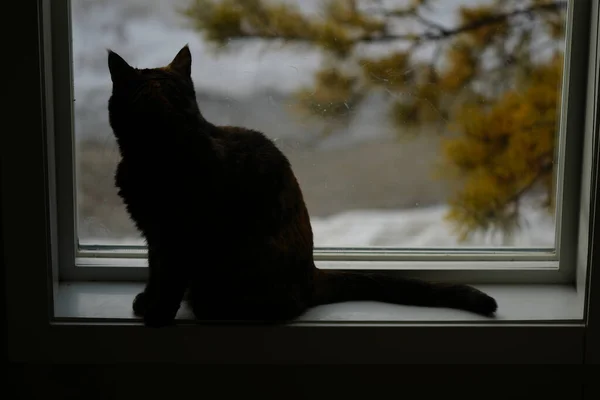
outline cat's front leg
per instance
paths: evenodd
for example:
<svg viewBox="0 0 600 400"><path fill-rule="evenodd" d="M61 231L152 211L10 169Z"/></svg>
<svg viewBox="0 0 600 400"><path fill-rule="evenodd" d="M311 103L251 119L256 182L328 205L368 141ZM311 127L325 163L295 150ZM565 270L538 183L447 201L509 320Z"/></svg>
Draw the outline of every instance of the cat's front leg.
<svg viewBox="0 0 600 400"><path fill-rule="evenodd" d="M174 324L175 318L184 296L187 283L184 266L181 261L176 257L156 257L153 252L149 252L149 262L150 270L149 279L144 292L139 294L134 301L134 311L138 310L143 318L145 326L152 327L162 327Z"/></svg>
<svg viewBox="0 0 600 400"><path fill-rule="evenodd" d="M134 299L133 303L133 307L134 315L138 317L144 317L146 310L147 295L146 294L149 289L149 286L153 286L156 279L155 275L159 274L158 273L159 265L159 260L158 253L154 247L149 245L148 248L148 272L149 276L143 292L139 293Z"/></svg>

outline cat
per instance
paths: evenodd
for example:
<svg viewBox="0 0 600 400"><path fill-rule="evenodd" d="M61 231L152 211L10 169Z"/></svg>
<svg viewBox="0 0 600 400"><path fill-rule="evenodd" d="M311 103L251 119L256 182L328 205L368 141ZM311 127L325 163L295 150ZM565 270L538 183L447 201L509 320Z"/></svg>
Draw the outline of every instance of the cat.
<svg viewBox="0 0 600 400"><path fill-rule="evenodd" d="M261 132L240 127L214 125L205 119L199 108L191 75L192 55L187 44L167 66L143 69L132 67L118 53L108 50L108 63L113 90L108 101L109 121L120 152L120 159L115 174L115 185L130 217L147 242L149 274L144 290L135 297L132 310L149 327L171 326L183 300L188 301L196 319L218 321L247 321L257 323L281 323L294 320L308 309L319 305L356 300L368 300L407 305L456 308L491 317L498 310L495 299L468 285L436 283L365 271L323 270L316 268L313 258L313 235L309 215L301 189L287 157Z"/></svg>

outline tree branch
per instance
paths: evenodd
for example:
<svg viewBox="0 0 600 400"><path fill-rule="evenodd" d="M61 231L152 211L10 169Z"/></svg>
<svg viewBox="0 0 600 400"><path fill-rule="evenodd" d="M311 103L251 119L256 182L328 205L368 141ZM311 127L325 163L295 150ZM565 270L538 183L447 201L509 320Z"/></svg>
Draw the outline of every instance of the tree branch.
<svg viewBox="0 0 600 400"><path fill-rule="evenodd" d="M436 30L437 31L441 33L442 32L447 32L447 28L436 22L432 21L427 18L423 17L418 11L416 9L413 15L416 19L424 25Z"/></svg>
<svg viewBox="0 0 600 400"><path fill-rule="evenodd" d="M550 154L544 157L540 157L540 169L537 174L533 177L524 185L516 192L506 200L505 205L508 205L512 203L516 203L529 191L537 184L544 175L552 172L553 168L553 158Z"/></svg>
<svg viewBox="0 0 600 400"><path fill-rule="evenodd" d="M425 22L421 16L415 13L411 15L417 17L420 21L434 30L418 34L397 34L387 33L379 35L367 35L357 38L355 42L362 43L389 42L394 41L407 41L414 42L437 41L449 38L464 33L479 29L492 24L502 23L513 18L523 15L533 16L537 12L555 12L566 8L567 4L567 0L561 0L548 3L538 4L525 8L498 14L463 25L453 29L448 29L440 25L430 21ZM303 37L280 35L275 33L252 33L236 35L232 35L230 39L263 39L267 40L280 39L291 42L311 42L311 38Z"/></svg>
<svg viewBox="0 0 600 400"><path fill-rule="evenodd" d="M527 8L516 10L501 14L499 14L478 20L451 30L442 30L438 33L430 35L426 39L433 40L438 40L463 33L475 30L492 24L501 23L518 16L523 15L533 16L537 12L555 12L567 7L567 1L563 0L531 6Z"/></svg>

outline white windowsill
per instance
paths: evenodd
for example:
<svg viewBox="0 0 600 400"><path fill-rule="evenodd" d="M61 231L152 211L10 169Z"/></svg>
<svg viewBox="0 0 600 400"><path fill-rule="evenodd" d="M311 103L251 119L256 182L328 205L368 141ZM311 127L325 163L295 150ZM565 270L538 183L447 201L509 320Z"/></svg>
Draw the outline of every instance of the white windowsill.
<svg viewBox="0 0 600 400"><path fill-rule="evenodd" d="M241 325L193 324L189 310L182 308L177 319L186 322L173 329L145 330L140 320L133 317L131 307L132 299L142 289L143 283L75 282L60 284L55 297L55 320L48 326L28 325L26 318L12 325L10 352L12 358L21 362L117 363L128 362L190 362L204 364L317 364L510 363L582 363L585 333L582 296L572 287L561 285L475 285L497 299L500 309L495 320L456 310L400 306L371 302L351 302L318 307L309 311L290 326L262 327Z"/></svg>
<svg viewBox="0 0 600 400"><path fill-rule="evenodd" d="M583 316L582 298L574 287L563 285L474 285L497 299L500 308L494 320L458 310L393 305L373 302L350 302L316 307L298 319L298 323L357 322L367 323L446 322L468 322L472 321L493 322L530 321L534 322L571 321L581 320ZM133 316L131 307L134 296L142 290L143 283L75 282L60 284L55 304L55 318L71 320L108 320L127 321L138 320ZM182 306L177 317L180 321L192 320L193 316L187 307Z"/></svg>

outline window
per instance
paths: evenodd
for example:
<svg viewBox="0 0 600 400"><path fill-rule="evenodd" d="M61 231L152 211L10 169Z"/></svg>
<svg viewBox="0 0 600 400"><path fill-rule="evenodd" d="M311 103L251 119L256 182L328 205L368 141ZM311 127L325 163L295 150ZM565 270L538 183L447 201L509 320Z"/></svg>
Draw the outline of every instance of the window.
<svg viewBox="0 0 600 400"><path fill-rule="evenodd" d="M54 60L58 195L61 239L60 247L62 274L66 279L114 278L137 279L144 275L144 246L114 189L113 175L119 156L105 110L111 87L103 48L111 48L139 67L166 64L181 45L190 42L194 56L193 72L202 111L212 122L257 128L273 138L291 161L304 192L315 232L315 256L323 268L383 268L464 279L465 269L487 281L573 281L575 272L583 147L586 81L579 77L587 75L589 31L577 26L586 26L589 10L573 1L514 2L448 2L410 7L399 1L382 6L363 2L264 2L265 20L258 19L258 3L182 0L165 4L159 2L74 0L54 7L53 46L62 55ZM235 29L213 24L222 11L236 16Z"/></svg>
<svg viewBox="0 0 600 400"><path fill-rule="evenodd" d="M348 29L339 21L339 46L331 45L329 51L319 48L319 34L309 38L276 26L271 37L248 41L271 26L285 13L221 39L209 39L229 34L222 28L213 28L205 20L218 19L218 10L210 11L205 1L178 1L167 6L152 1L71 1L74 96L74 123L77 214L76 221L78 242L82 249L100 245L140 244L139 236L115 192L113 174L119 156L105 110L111 87L104 55L97 52L98 46L114 48L139 64L164 65L182 43L191 43L194 54L194 75L202 110L212 122L253 127L270 135L290 158L302 184L312 216L317 247L352 248L421 249L473 245L486 248L521 248L555 251L555 217L563 208L555 205L557 147L560 153L561 92L567 11L565 1L554 2L554 7L505 3L485 9L461 0L452 5L417 6L410 17L392 17L406 7L401 0L379 10L361 10L356 18L375 18L388 27L359 33L373 40L372 46L357 38L349 54L331 55L342 50L342 37ZM323 23L336 23L348 2L344 0L333 10L318 2L299 1L283 3L307 26L319 30ZM244 24L256 17L258 6L239 2L224 7L241 11ZM448 176L432 178L437 163L467 175L462 180ZM481 130L486 118L497 122L503 109L510 119L496 131ZM441 29L451 30L481 22L485 27L442 38ZM286 35L304 43L268 49L269 42ZM408 31L435 37L420 44L402 38ZM489 22L490 12L502 15L517 10L516 14L501 23ZM449 198L457 221L449 226L444 219ZM505 227L496 235L479 232L487 224ZM462 228L475 236L463 242L451 228ZM448 104L463 96L460 110L454 112ZM377 36L385 32L398 37L394 42ZM490 192L488 185L505 185L499 193ZM511 233L508 225L520 222L525 225ZM517 95L519 82L531 91ZM511 137L509 131L517 131L521 141ZM343 68L346 62L363 71ZM519 175L530 169L534 172L521 179ZM483 163L487 157L494 158L492 165ZM324 7L326 17L314 13ZM407 27L393 28L393 23L402 23ZM485 175L481 178L473 169L480 169ZM517 11L532 9L530 16ZM415 25L416 15L425 22ZM183 17L178 11L184 5Z"/></svg>
<svg viewBox="0 0 600 400"><path fill-rule="evenodd" d="M395 273L484 284L499 297L502 314L497 320L476 321L461 314L364 304L336 305L289 326L267 327L183 325L181 329L147 330L131 322L130 302L144 275L143 248L119 244L115 235L102 242L94 235L81 236L78 216L84 212L78 188L85 170L79 165L85 149L78 141L80 121L78 116L78 78L74 66L85 64L85 59L76 61L76 46L92 46L81 31L75 32L76 1L15 2L13 15L23 33L13 59L23 61L8 84L16 105L28 104L26 118L20 109L4 116L19 126L21 135L1 135L1 192L3 262L6 270L9 350L12 361L121 362L128 361L281 362L417 362L582 362L587 351L588 360L594 360L593 340L597 310L597 280L589 280L597 266L598 241L593 239L597 224L598 182L598 84L599 80L598 1L574 0L566 4L563 77L555 79L561 90L554 156L556 239L552 245L520 245L491 241L482 246L422 242L421 246L386 241L385 248L373 248L370 242L334 244L341 247L320 247L316 253L322 268L376 268ZM89 7L111 1L80 2ZM138 2L142 9L152 2ZM144 66L146 60L131 60ZM123 26L123 34L134 28ZM105 57L103 46L97 56ZM328 188L337 181L327 180ZM110 14L105 21L116 21Z"/></svg>

